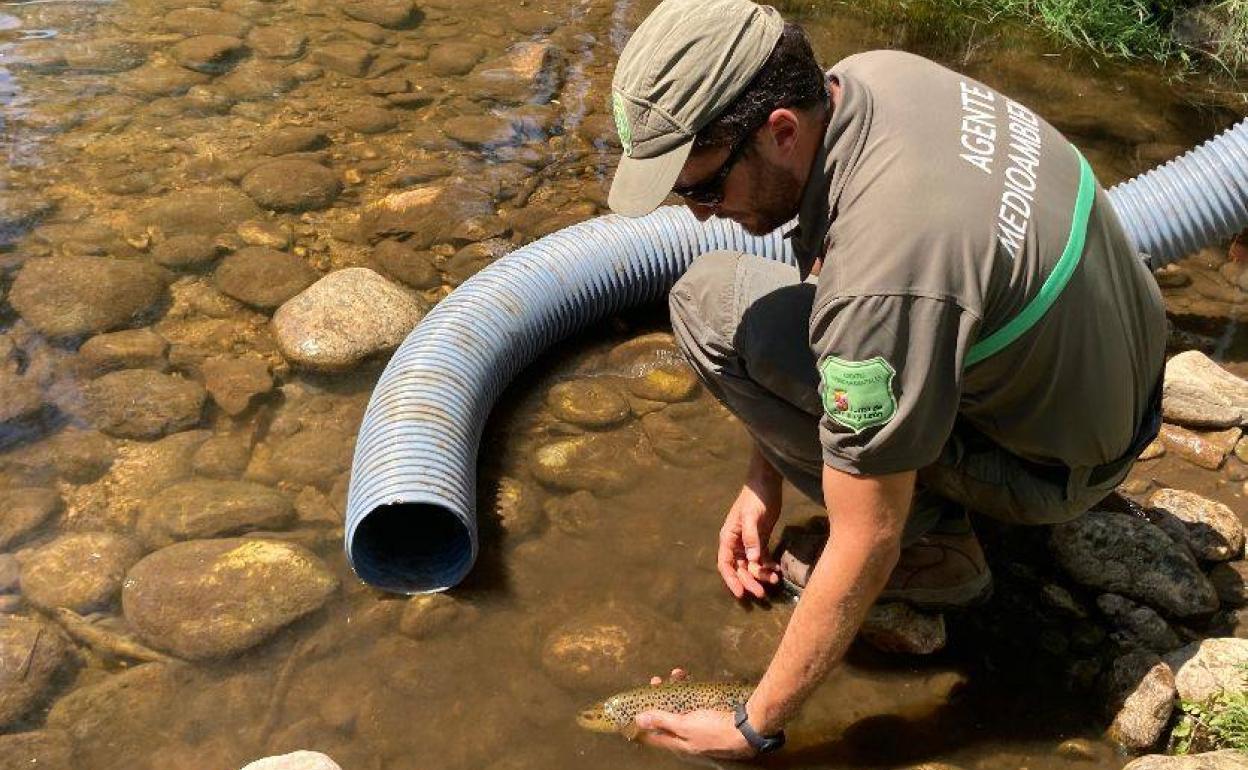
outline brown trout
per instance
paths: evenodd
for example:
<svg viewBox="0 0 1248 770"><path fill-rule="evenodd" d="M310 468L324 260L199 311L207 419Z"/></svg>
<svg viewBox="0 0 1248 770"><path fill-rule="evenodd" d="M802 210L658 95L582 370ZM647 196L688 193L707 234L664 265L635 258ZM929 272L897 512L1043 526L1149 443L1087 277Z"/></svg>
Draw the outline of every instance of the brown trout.
<svg viewBox="0 0 1248 770"><path fill-rule="evenodd" d="M580 711L577 716L577 722L581 727L598 732L620 732L631 740L636 735L637 729L634 720L637 715L649 710L658 710L681 714L703 709L734 711L738 705L746 701L754 689L754 685L731 682L686 681L670 681L656 686L646 686L618 693Z"/></svg>

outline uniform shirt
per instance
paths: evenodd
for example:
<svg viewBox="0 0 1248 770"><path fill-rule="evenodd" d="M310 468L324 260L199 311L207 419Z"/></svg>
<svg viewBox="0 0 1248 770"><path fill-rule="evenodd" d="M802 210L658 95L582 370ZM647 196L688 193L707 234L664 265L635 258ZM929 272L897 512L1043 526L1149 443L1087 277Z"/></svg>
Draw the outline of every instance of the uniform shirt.
<svg viewBox="0 0 1248 770"><path fill-rule="evenodd" d="M1079 179L1079 160L1069 142L1028 108L974 80L903 51L875 51L848 57L831 69L842 90L803 194L794 246L805 278L815 257L823 256L809 328L811 346L819 366L824 412L819 430L826 464L848 472L873 475L921 468L935 461L959 416L1006 450L1034 462L1075 467L1100 465L1123 457L1146 410L1164 359L1165 323L1160 291L1126 238L1102 189L1097 188L1080 265L1054 305L1027 333L997 354L966 369L963 363L972 345L1012 319L1037 293L1064 250L1070 232Z"/></svg>

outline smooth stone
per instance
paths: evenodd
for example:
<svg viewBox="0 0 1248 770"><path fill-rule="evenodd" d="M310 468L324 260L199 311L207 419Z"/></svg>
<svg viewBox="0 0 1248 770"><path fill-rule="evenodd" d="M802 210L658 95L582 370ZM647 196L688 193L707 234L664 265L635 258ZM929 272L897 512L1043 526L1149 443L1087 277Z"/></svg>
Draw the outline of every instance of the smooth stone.
<svg viewBox="0 0 1248 770"><path fill-rule="evenodd" d="M584 490L580 490L563 497L553 498L545 502L542 509L546 519L557 529L565 534L576 537L584 535L601 523L600 504L592 493Z"/></svg>
<svg viewBox="0 0 1248 770"><path fill-rule="evenodd" d="M284 252L258 247L247 247L225 258L214 272L214 283L221 292L244 303L263 310L275 309L316 282L321 275L300 258Z"/></svg>
<svg viewBox="0 0 1248 770"><path fill-rule="evenodd" d="M465 115L450 118L443 122L442 129L448 137L471 148L493 148L514 144L517 138L516 127L510 117L495 115Z"/></svg>
<svg viewBox="0 0 1248 770"><path fill-rule="evenodd" d="M707 464L712 458L707 442L700 436L693 433L682 424L667 414L658 412L650 412L641 417L641 425L650 445L658 456L667 462L678 467L695 468Z"/></svg>
<svg viewBox="0 0 1248 770"><path fill-rule="evenodd" d="M495 238L464 246L447 260L444 266L448 284L458 286L480 271L511 251L513 247L510 242Z"/></svg>
<svg viewBox="0 0 1248 770"><path fill-rule="evenodd" d="M349 0L341 5L342 12L351 18L390 29L404 29L414 26L421 20L422 16L415 3L410 0Z"/></svg>
<svg viewBox="0 0 1248 770"><path fill-rule="evenodd" d="M1223 605L1231 607L1239 607L1248 604L1248 562L1238 560L1216 564L1208 573L1209 578L1218 594L1219 598Z"/></svg>
<svg viewBox="0 0 1248 770"><path fill-rule="evenodd" d="M120 369L150 369L162 371L169 365L165 357L169 346L165 339L151 330L145 328L100 334L89 339L79 348L79 356L96 372L104 372Z"/></svg>
<svg viewBox="0 0 1248 770"><path fill-rule="evenodd" d="M1145 461L1155 459L1164 456L1166 450L1163 442L1157 439L1155 439L1146 446L1137 459L1141 461Z"/></svg>
<svg viewBox="0 0 1248 770"><path fill-rule="evenodd" d="M688 647L685 636L673 622L644 606L608 600L563 622L545 637L540 656L542 667L556 684L573 690L585 692L608 692L630 678L639 680L671 666L671 660L684 660L681 648Z"/></svg>
<svg viewBox="0 0 1248 770"><path fill-rule="evenodd" d="M1226 505L1203 497L1195 493L1178 489L1162 489L1153 493L1149 500L1149 505L1158 511L1176 518L1181 522L1186 542L1196 557L1208 561L1224 561L1243 557L1245 538L1244 528L1238 516Z"/></svg>
<svg viewBox="0 0 1248 770"><path fill-rule="evenodd" d="M273 99L292 90L300 82L295 69L276 62L252 59L240 64L227 74L218 78L214 83L225 96L239 102L246 102ZM260 112L260 120L267 119L269 112ZM239 105L235 108L236 112L245 105Z"/></svg>
<svg viewBox="0 0 1248 770"><path fill-rule="evenodd" d="M312 62L334 72L351 77L364 77L375 56L367 46L357 42L341 42L327 44L313 50L311 58Z"/></svg>
<svg viewBox="0 0 1248 770"><path fill-rule="evenodd" d="M147 370L130 369L108 373L89 383L83 390L83 402L73 405L92 426L108 435L122 438L153 439L194 426L201 418L207 391L197 383L180 377Z"/></svg>
<svg viewBox="0 0 1248 770"><path fill-rule="evenodd" d="M1178 617L1188 617L1213 612L1218 607L1216 592L1190 556L1157 526L1127 514L1102 511L1091 511L1073 520L1056 526L1051 531L1050 545L1059 565L1080 584L1106 592L1120 594Z"/></svg>
<svg viewBox="0 0 1248 770"><path fill-rule="evenodd" d="M1248 663L1248 640L1232 638L1212 638L1196 641L1165 656L1165 661L1175 673L1176 687L1180 698L1187 701L1203 702L1221 692L1241 692L1244 687L1244 670Z"/></svg>
<svg viewBox="0 0 1248 770"><path fill-rule="evenodd" d="M946 643L946 632L943 614L937 613L926 613L920 612L902 603L876 604L870 608L858 635L868 644L884 652L902 654L927 655L942 649Z"/></svg>
<svg viewBox="0 0 1248 770"><path fill-rule="evenodd" d="M330 145L330 137L325 130L313 127L287 126L275 130L263 136L254 146L255 151L265 155L275 156L301 152L309 152L324 149Z"/></svg>
<svg viewBox="0 0 1248 770"><path fill-rule="evenodd" d="M278 222L259 220L253 220L240 224L236 232L247 246L257 246L279 250L287 249L291 245L292 235L289 227Z"/></svg>
<svg viewBox="0 0 1248 770"><path fill-rule="evenodd" d="M62 479L71 483L84 484L94 481L107 472L115 460L116 448L114 441L98 431L70 428L50 438L46 446L48 459Z"/></svg>
<svg viewBox="0 0 1248 770"><path fill-rule="evenodd" d="M208 75L190 70L172 63L154 63L150 62L123 74L120 85L122 92L131 92L151 99L183 95L194 86L206 84L211 79Z"/></svg>
<svg viewBox="0 0 1248 770"><path fill-rule="evenodd" d="M1119 696L1121 704L1108 731L1108 738L1132 751L1144 751L1156 745L1170 719L1177 697L1173 672L1167 664L1147 655L1135 654L1122 657L1114 663L1114 677L1126 691Z"/></svg>
<svg viewBox="0 0 1248 770"><path fill-rule="evenodd" d="M556 418L582 427L599 428L609 427L621 423L629 417L630 411L628 403L618 389L608 383L589 380L579 380L555 384L547 393L545 401L548 408Z"/></svg>
<svg viewBox="0 0 1248 770"><path fill-rule="evenodd" d="M259 357L218 356L207 359L201 367L205 388L212 399L223 411L232 416L236 416L246 411L255 396L267 393L273 389L274 383L268 363Z"/></svg>
<svg viewBox="0 0 1248 770"><path fill-rule="evenodd" d="M416 595L406 601L399 623L400 632L412 639L422 639L442 634L449 629L469 623L479 616L479 610L470 604L444 593Z"/></svg>
<svg viewBox="0 0 1248 770"><path fill-rule="evenodd" d="M655 366L641 376L629 379L628 384L629 391L635 396L652 401L675 403L688 400L697 393L699 384L698 377L687 365L673 364Z"/></svg>
<svg viewBox="0 0 1248 770"><path fill-rule="evenodd" d="M280 26L259 26L251 30L246 39L247 44L257 55L268 58L285 59L297 59L304 53L307 43L307 36L299 31Z"/></svg>
<svg viewBox="0 0 1248 770"><path fill-rule="evenodd" d="M105 38L84 41L67 46L65 50L66 65L79 72L100 73L115 73L134 69L147 61L148 56L141 46L131 41Z"/></svg>
<svg viewBox="0 0 1248 770"><path fill-rule="evenodd" d="M437 287L441 282L441 277L434 261L434 255L430 252L415 249L400 241L386 240L380 242L374 247L373 258L379 268L387 275L414 289L422 290Z"/></svg>
<svg viewBox="0 0 1248 770"><path fill-rule="evenodd" d="M20 588L20 565L15 555L0 552L0 594L10 594L17 593Z"/></svg>
<svg viewBox="0 0 1248 770"><path fill-rule="evenodd" d="M346 128L364 134L378 134L393 130L398 124L398 119L392 110L378 107L362 106L343 113L339 120Z"/></svg>
<svg viewBox="0 0 1248 770"><path fill-rule="evenodd" d="M39 730L41 731L18 733L0 736L0 770L31 770L31 768L73 768L72 745L66 733L54 730Z"/></svg>
<svg viewBox="0 0 1248 770"><path fill-rule="evenodd" d="M354 443L353 438L332 430L304 430L289 436L274 438L269 443L271 454L271 466L280 481L304 485L309 485L328 490L337 476L350 468Z"/></svg>
<svg viewBox="0 0 1248 770"><path fill-rule="evenodd" d="M253 761L244 766L241 770L342 770L342 768L327 755L322 753L305 750L300 750L293 752L276 756L267 757Z"/></svg>
<svg viewBox="0 0 1248 770"><path fill-rule="evenodd" d="M21 572L22 596L33 605L48 611L61 607L83 614L107 609L114 601L127 571L143 555L139 545L130 538L107 532L82 532L63 535L36 549L24 559Z"/></svg>
<svg viewBox="0 0 1248 770"><path fill-rule="evenodd" d="M494 509L503 530L509 539L519 541L529 537L540 531L545 522L545 518L540 502L540 493L527 483L512 477L502 477L498 482L498 487Z"/></svg>
<svg viewBox="0 0 1248 770"><path fill-rule="evenodd" d="M418 249L426 249L442 236L448 223L472 216L494 214L494 208L491 197L459 179L450 183L421 186L388 195L366 206L360 216L360 234L370 243L389 238L399 239Z"/></svg>
<svg viewBox="0 0 1248 770"><path fill-rule="evenodd" d="M1107 593L1097 597L1097 607L1117 629L1113 637L1128 646L1142 648L1162 655L1183 645L1177 635L1160 615L1150 608L1136 603L1119 595Z"/></svg>
<svg viewBox="0 0 1248 770"><path fill-rule="evenodd" d="M251 27L251 21L239 15L205 7L194 7L175 10L166 15L164 21L167 28L186 35L218 35L238 38L246 35Z"/></svg>
<svg viewBox="0 0 1248 770"><path fill-rule="evenodd" d="M131 324L150 311L164 298L168 277L161 268L145 263L90 256L30 259L21 267L9 292L8 302L27 322L43 333L57 337L69 337L103 332Z"/></svg>
<svg viewBox="0 0 1248 770"><path fill-rule="evenodd" d="M193 470L196 475L213 479L230 480L239 478L247 468L251 453L247 442L234 435L222 435L213 437L203 442L195 452L192 459Z"/></svg>
<svg viewBox="0 0 1248 770"><path fill-rule="evenodd" d="M465 218L456 223L449 233L449 239L452 245L462 246L493 239L504 239L511 235L511 228L504 220L497 216L474 216ZM508 243L505 250L510 250L512 246Z"/></svg>
<svg viewBox="0 0 1248 770"><path fill-rule="evenodd" d="M1055 749L1056 755L1072 760L1089 762L1098 760L1098 752L1095 744L1087 739L1077 738L1072 738L1061 742Z"/></svg>
<svg viewBox="0 0 1248 770"><path fill-rule="evenodd" d="M1248 754L1236 749L1224 749L1222 750L1197 754L1172 756L1168 755L1149 755L1133 760L1123 767L1123 770L1248 770Z"/></svg>
<svg viewBox="0 0 1248 770"><path fill-rule="evenodd" d="M1219 469L1241 435L1241 428L1231 428L1215 433L1200 433L1170 424L1162 424L1159 438L1171 452L1198 466L1211 470Z"/></svg>
<svg viewBox="0 0 1248 770"><path fill-rule="evenodd" d="M170 54L175 61L184 67L198 72L210 74L220 74L232 68L245 54L246 48L242 40L236 37L211 34L190 37L174 45L170 50Z"/></svg>
<svg viewBox="0 0 1248 770"><path fill-rule="evenodd" d="M471 71L485 56L485 49L472 43L456 42L437 44L431 48L427 60L427 64L433 74L442 77L450 77L464 75Z"/></svg>
<svg viewBox="0 0 1248 770"><path fill-rule="evenodd" d="M59 633L37 620L9 615L0 615L0 728L5 728L24 716L48 695L58 671L70 661L70 650Z"/></svg>
<svg viewBox="0 0 1248 770"><path fill-rule="evenodd" d="M408 78L400 76L388 76L370 79L365 86L369 93L379 96L386 96L394 94L401 94L410 92L412 88L411 82Z"/></svg>
<svg viewBox="0 0 1248 770"><path fill-rule="evenodd" d="M609 434L589 434L560 439L544 444L535 450L531 467L534 477L543 484L557 490L575 491L583 489L600 496L608 496L624 492L634 484L639 473L636 460L632 457L636 452L636 441L615 431Z"/></svg>
<svg viewBox="0 0 1248 770"><path fill-rule="evenodd" d="M423 318L428 308L424 302L368 268L348 268L330 273L280 307L273 317L273 332L283 355L293 363L313 370L330 372L348 369L368 357L394 349Z"/></svg>
<svg viewBox="0 0 1248 770"><path fill-rule="evenodd" d="M224 232L233 232L240 223L257 217L261 212L252 200L234 188L198 190L172 192L159 199L140 214L139 219L141 224L157 230L169 238L179 235L202 235L210 238Z"/></svg>
<svg viewBox="0 0 1248 770"><path fill-rule="evenodd" d="M1163 415L1169 421L1191 427L1221 428L1248 425L1248 382L1230 373L1199 351L1188 351L1175 356L1166 363L1163 390Z"/></svg>
<svg viewBox="0 0 1248 770"><path fill-rule="evenodd" d="M206 480L190 480L173 485L143 503L135 532L149 549L161 548L178 541L235 536L258 530L283 530L295 520L294 504L283 494L269 487L246 481Z"/></svg>
<svg viewBox="0 0 1248 770"><path fill-rule="evenodd" d="M276 160L262 165L248 173L241 182L241 189L260 205L273 210L285 212L300 212L325 208L334 202L343 187L341 181L334 171L311 161L293 160Z"/></svg>
<svg viewBox="0 0 1248 770"><path fill-rule="evenodd" d="M641 377L651 369L660 366L678 364L683 361L673 335L667 332L656 332L638 336L615 345L606 355L605 366L614 373L628 377Z"/></svg>
<svg viewBox="0 0 1248 770"><path fill-rule="evenodd" d="M477 99L488 99L510 104L547 103L559 90L564 80L567 55L559 48L547 42L525 41L513 45L503 56L488 62L477 69L472 80L472 96Z"/></svg>
<svg viewBox="0 0 1248 770"><path fill-rule="evenodd" d="M293 621L322 607L337 589L338 581L318 557L300 546L279 541L238 538L177 543L147 556L129 571L123 591L124 617L145 643L185 659L200 660L235 655L262 642Z"/></svg>
<svg viewBox="0 0 1248 770"><path fill-rule="evenodd" d="M133 762L126 762L126 752L114 761L123 740L138 727L157 724L186 708L186 693L192 692L189 682L182 681L189 673L188 668L160 663L147 663L99 678L75 689L56 701L47 717L47 726L69 733L79 755L94 758L90 770L125 770L133 766Z"/></svg>
<svg viewBox="0 0 1248 770"><path fill-rule="evenodd" d="M14 365L13 367L0 368L0 425L23 421L36 416L43 409L44 403L43 389L37 377L18 374Z"/></svg>

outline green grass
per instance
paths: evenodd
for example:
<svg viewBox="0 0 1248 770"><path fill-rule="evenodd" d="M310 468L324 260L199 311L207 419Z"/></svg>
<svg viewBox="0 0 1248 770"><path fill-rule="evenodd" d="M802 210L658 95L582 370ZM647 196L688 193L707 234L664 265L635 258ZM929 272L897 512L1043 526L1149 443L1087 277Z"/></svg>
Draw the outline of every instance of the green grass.
<svg viewBox="0 0 1248 770"><path fill-rule="evenodd" d="M1222 693L1203 703L1182 702L1181 707L1183 715L1171 733L1172 751L1176 754L1196 753L1228 748L1248 752L1248 692Z"/></svg>

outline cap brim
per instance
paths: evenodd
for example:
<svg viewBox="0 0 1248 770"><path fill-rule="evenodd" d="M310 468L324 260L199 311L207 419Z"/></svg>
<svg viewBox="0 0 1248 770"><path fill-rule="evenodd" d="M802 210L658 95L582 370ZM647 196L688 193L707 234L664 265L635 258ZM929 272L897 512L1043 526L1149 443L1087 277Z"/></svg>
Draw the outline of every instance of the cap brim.
<svg viewBox="0 0 1248 770"><path fill-rule="evenodd" d="M608 205L615 213L630 217L642 216L651 212L668 196L692 149L693 137L683 144L657 157L642 159L622 156L614 175L608 197Z"/></svg>

